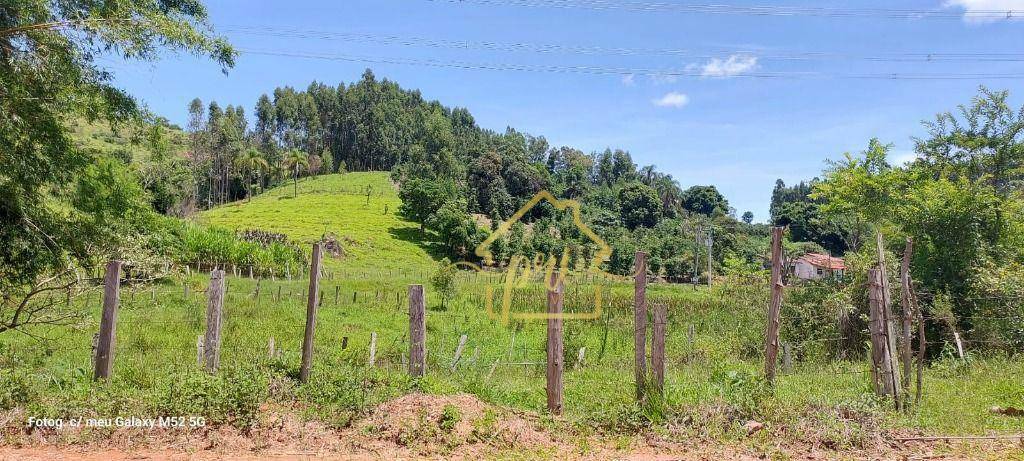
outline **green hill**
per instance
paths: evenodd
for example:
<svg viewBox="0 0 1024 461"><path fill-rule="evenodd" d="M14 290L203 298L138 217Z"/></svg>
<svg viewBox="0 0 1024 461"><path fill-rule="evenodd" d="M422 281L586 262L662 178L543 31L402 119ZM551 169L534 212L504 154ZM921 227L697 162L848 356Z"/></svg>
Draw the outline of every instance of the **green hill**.
<svg viewBox="0 0 1024 461"><path fill-rule="evenodd" d="M400 217L397 212L401 202L387 172L363 172L325 175L299 180L297 196L293 196L293 185L289 183L252 197L251 202L241 201L224 205L201 213L198 219L202 223L220 226L235 230L254 229L283 233L295 242L305 244L315 242L326 233L334 233L341 243L345 254L339 258L327 258L327 264L335 268L368 269L417 269L432 266L434 261L423 244L419 226Z"/></svg>

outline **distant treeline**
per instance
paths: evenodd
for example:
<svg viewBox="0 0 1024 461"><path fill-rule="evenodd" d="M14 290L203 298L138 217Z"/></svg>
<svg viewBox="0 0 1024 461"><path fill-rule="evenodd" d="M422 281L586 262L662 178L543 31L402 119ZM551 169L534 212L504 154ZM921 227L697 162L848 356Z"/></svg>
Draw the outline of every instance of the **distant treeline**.
<svg viewBox="0 0 1024 461"><path fill-rule="evenodd" d="M251 128L241 107L192 101L188 126L191 142L188 158L196 177L191 193L183 193L183 210L207 207L245 197L250 191L324 172L387 170L401 187L402 213L421 225L427 239L437 242L442 252L451 258L475 259L472 250L499 223L507 219L540 190L548 190L556 197L580 200L585 218L616 250L609 268L625 274L636 248L652 252L651 268L677 278L694 275L694 250L705 251L704 241L698 246L693 233L702 228L714 235L713 258L719 266L728 255L748 266L758 266L763 245L737 244L736 230L758 235L763 241L764 229L754 230L749 212L738 222L724 197L712 186L696 186L684 190L675 179L651 166L638 167L629 152L618 150L588 153L569 147L551 147L544 137L522 133L512 128L497 132L479 127L468 110L427 100L416 90L408 90L367 70L358 82L333 86L313 82L304 91L285 86L258 98ZM525 216L516 231L517 242L501 241L496 256L501 262L518 253L533 259L537 255L559 255L567 249L576 255L592 255L595 246L574 227L569 215L543 204Z"/></svg>

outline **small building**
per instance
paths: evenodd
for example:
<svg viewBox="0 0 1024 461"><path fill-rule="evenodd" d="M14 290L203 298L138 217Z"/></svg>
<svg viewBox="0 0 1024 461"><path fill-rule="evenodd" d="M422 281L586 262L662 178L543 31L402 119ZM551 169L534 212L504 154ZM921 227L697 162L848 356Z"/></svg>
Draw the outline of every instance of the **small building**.
<svg viewBox="0 0 1024 461"><path fill-rule="evenodd" d="M790 266L791 273L797 278L805 280L816 280L828 277L843 277L846 269L844 258L834 257L829 255L817 253L809 253L797 258Z"/></svg>

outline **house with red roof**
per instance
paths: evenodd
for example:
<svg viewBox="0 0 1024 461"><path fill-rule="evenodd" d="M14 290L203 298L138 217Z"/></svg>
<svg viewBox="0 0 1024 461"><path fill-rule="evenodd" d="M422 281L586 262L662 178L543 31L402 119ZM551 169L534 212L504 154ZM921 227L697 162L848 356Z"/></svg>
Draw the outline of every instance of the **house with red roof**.
<svg viewBox="0 0 1024 461"><path fill-rule="evenodd" d="M846 268L844 259L825 254L815 253L809 253L799 257L790 264L790 271L795 277L805 280L816 280L828 277L841 277L844 275Z"/></svg>

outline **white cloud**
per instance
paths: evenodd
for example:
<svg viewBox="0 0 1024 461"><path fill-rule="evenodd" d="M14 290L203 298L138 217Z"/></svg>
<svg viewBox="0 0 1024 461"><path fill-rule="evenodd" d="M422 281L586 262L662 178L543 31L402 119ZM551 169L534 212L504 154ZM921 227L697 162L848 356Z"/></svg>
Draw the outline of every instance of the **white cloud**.
<svg viewBox="0 0 1024 461"><path fill-rule="evenodd" d="M911 151L893 151L888 153L888 160L890 164L898 166L902 166L911 163L918 158L917 152Z"/></svg>
<svg viewBox="0 0 1024 461"><path fill-rule="evenodd" d="M622 77L621 81L623 85L629 86L633 86L635 82L635 75L633 74L627 74Z"/></svg>
<svg viewBox="0 0 1024 461"><path fill-rule="evenodd" d="M680 108L688 104L689 100L688 96L684 94L672 91L659 98L652 100L653 104L660 107L669 107Z"/></svg>
<svg viewBox="0 0 1024 461"><path fill-rule="evenodd" d="M719 58L714 58L705 64L701 66L701 75L705 77L730 77L738 75L751 70L757 67L757 57L748 55L733 54L724 60Z"/></svg>
<svg viewBox="0 0 1024 461"><path fill-rule="evenodd" d="M947 0L944 5L946 8L960 8L964 10L964 20L968 22L990 22L1002 20L1006 18L1005 12L1013 11L1016 19L1020 19L1024 18L1024 0Z"/></svg>

